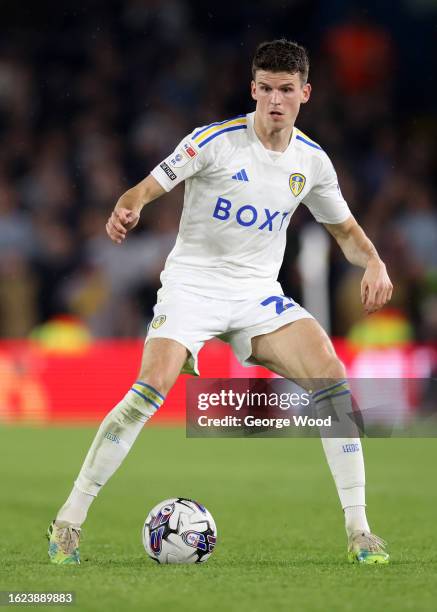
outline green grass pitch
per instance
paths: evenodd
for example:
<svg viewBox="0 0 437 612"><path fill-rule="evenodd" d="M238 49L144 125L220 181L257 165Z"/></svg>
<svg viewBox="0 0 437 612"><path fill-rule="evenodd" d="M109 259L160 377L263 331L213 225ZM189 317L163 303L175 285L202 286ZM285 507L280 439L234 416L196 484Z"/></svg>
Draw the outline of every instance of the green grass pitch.
<svg viewBox="0 0 437 612"><path fill-rule="evenodd" d="M84 611L228 611L367 611L436 610L437 593L436 511L437 493L435 484L436 442L432 439L374 439L365 441L368 488L368 514L373 531L388 540L393 562L388 566L350 566L346 560L346 540L337 495L318 439L186 439L184 428L146 427L124 465L107 485L91 509L84 530L81 567L61 567L48 564L45 529L69 491L95 430L90 428L5 428L1 428L1 516L0 590L50 591L73 590L76 594L75 610ZM175 496L193 497L208 506L218 525L218 546L207 564L187 566L160 566L145 557L140 535L143 522L150 508L163 499Z"/></svg>

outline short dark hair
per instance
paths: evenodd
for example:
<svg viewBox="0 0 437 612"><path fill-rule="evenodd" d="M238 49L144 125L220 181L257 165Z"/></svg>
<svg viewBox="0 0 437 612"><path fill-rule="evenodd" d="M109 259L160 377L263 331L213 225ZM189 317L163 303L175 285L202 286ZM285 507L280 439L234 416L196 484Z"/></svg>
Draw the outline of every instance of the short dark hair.
<svg viewBox="0 0 437 612"><path fill-rule="evenodd" d="M257 48L252 63L252 74L254 81L257 69L272 72L286 72L292 74L299 73L303 84L307 82L309 70L309 60L307 52L305 48L297 43L282 38L275 40L261 43Z"/></svg>

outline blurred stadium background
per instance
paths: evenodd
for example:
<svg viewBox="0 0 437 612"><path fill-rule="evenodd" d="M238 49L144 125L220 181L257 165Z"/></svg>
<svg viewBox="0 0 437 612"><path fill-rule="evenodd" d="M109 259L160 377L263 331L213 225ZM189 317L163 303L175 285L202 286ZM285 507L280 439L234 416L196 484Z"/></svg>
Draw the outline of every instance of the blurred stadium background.
<svg viewBox="0 0 437 612"><path fill-rule="evenodd" d="M437 363L436 51L436 0L270 0L237 2L180 0L68 0L29 2L2 0L0 50L0 381L1 487L0 589L77 591L77 608L85 612L153 609L254 611L399 610L435 611L437 562L435 540L435 439L365 439L368 511L373 529L389 541L392 563L381 568L353 567L345 563L344 530L336 493L318 440L187 440L182 425L185 409L185 379L181 377L154 422L178 422L177 428L146 428L122 469L111 480L86 522L81 567L61 571L47 562L43 531L67 494L100 418L123 396L136 373L162 267L177 233L183 193L181 187L145 209L139 227L120 248L106 239L105 222L120 193L144 177L192 128L254 109L249 94L250 60L258 42L283 36L303 43L310 50L313 96L299 116L298 127L323 146L334 161L345 197L386 261L396 289L390 307L372 317L363 317L359 300L360 271L348 265L332 241L327 241L303 206L293 218L281 278L285 291L318 315L331 334L351 377L431 378ZM155 566L145 558L139 535L146 514L158 500L181 494L201 500L212 512L219 528L219 544L209 564L194 567ZM267 376L261 368L241 369L225 344L216 341L201 351L200 364L202 377ZM435 400L407 396L401 410L420 407L435 412ZM310 256L312 274L302 263ZM90 427L71 427L86 420Z"/></svg>
<svg viewBox="0 0 437 612"><path fill-rule="evenodd" d="M3 31L0 50L0 421L98 420L122 396L137 370L143 340L159 284L159 274L177 234L183 192L181 187L145 209L139 227L122 247L114 246L105 235L105 222L120 193L143 178L192 128L254 109L249 95L250 59L258 42L282 36L304 43L310 52L313 93L310 104L303 108L297 125L323 146L334 161L345 198L386 261L396 288L391 305L381 313L364 318L359 300L360 270L349 266L331 240L327 245L304 206L297 211L290 227L287 252L280 278L286 292L318 314L332 335L351 376L429 377L435 371L437 335L436 81L437 61L435 30L437 3L432 0L404 0L397 2L349 2L345 0L277 0L240 3L145 0L19 3L5 0L1 4ZM203 376L251 376L265 374L261 369L241 370L224 344L212 342L203 352L201 364ZM180 380L160 418L171 419L183 415L183 384ZM304 273L309 240L327 251L314 268L315 277Z"/></svg>

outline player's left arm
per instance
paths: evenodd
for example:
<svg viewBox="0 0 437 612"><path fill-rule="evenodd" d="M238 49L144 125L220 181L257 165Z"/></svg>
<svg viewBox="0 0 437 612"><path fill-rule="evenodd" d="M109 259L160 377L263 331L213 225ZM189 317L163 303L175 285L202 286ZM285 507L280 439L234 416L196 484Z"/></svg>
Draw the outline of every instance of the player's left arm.
<svg viewBox="0 0 437 612"><path fill-rule="evenodd" d="M332 224L323 223L325 227L338 243L346 258L352 264L366 269L361 282L361 300L367 314L377 311L390 301L392 295L393 287L384 263L379 256L375 247L352 215L342 223Z"/></svg>

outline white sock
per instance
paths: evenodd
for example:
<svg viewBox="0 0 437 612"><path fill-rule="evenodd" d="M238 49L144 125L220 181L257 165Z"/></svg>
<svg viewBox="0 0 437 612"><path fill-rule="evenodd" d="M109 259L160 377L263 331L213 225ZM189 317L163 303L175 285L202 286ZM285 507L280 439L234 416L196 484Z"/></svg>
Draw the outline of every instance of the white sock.
<svg viewBox="0 0 437 612"><path fill-rule="evenodd" d="M342 508L353 506L365 506L365 475L363 455L359 438L323 438L322 442L326 457L329 466L336 485Z"/></svg>
<svg viewBox="0 0 437 612"><path fill-rule="evenodd" d="M346 437L328 438L324 437L322 442L327 461L336 485L342 508L345 512L345 524L348 535L351 531L359 529L370 531L365 512L365 467L360 437ZM347 381L341 381L313 394L317 408L324 415L331 413L337 414L340 419L337 432L347 431L358 435L358 429L347 415L353 412L352 403L352 398L349 391Z"/></svg>
<svg viewBox="0 0 437 612"><path fill-rule="evenodd" d="M120 466L146 422L163 403L165 398L161 394L148 384L137 381L128 392L121 402L108 414L102 422L92 443L69 497L58 513L56 521L64 521L79 526L85 521L89 507L101 488Z"/></svg>
<svg viewBox="0 0 437 612"><path fill-rule="evenodd" d="M74 486L67 500L58 513L56 520L58 522L64 522L75 526L80 527L86 518L89 507L95 498L94 496L81 491Z"/></svg>
<svg viewBox="0 0 437 612"><path fill-rule="evenodd" d="M368 524L365 510L365 506L350 506L344 508L345 520L345 525L346 531L348 535L355 531L360 531L371 532Z"/></svg>

